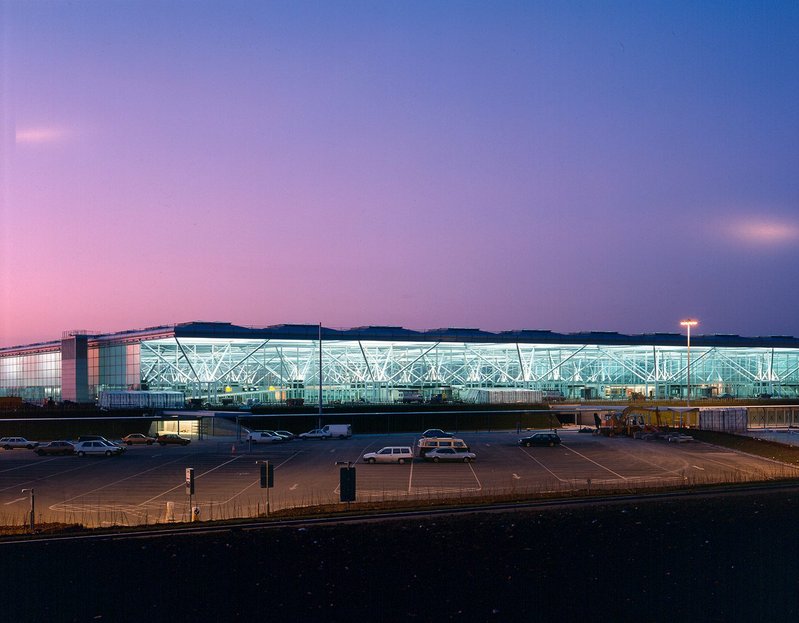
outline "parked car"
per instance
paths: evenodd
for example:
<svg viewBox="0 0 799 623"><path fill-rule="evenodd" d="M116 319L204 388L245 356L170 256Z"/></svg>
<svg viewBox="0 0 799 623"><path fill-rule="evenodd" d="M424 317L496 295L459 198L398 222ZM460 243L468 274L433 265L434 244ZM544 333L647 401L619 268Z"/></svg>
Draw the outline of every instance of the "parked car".
<svg viewBox="0 0 799 623"><path fill-rule="evenodd" d="M365 462L373 464L378 462L385 463L397 463L402 464L413 460L413 453L411 447L407 446L392 446L385 447L375 452L371 452L364 454L363 459Z"/></svg>
<svg viewBox="0 0 799 623"><path fill-rule="evenodd" d="M427 437L423 437L417 440L416 450L418 456L423 457L431 450L438 448L451 448L458 452L468 452L470 449L469 445L462 439L451 437L439 438Z"/></svg>
<svg viewBox="0 0 799 623"><path fill-rule="evenodd" d="M347 424L331 424L325 426L320 429L315 429L299 435L300 439L311 439L315 438L322 439L330 439L334 437L341 439L350 438L352 435L351 425Z"/></svg>
<svg viewBox="0 0 799 623"><path fill-rule="evenodd" d="M467 463L476 460L476 456L475 453L468 451L467 452L459 451L455 448L451 447L440 447L428 450L424 456L424 460L432 461L437 463L441 461L454 461L465 462Z"/></svg>
<svg viewBox="0 0 799 623"><path fill-rule="evenodd" d="M32 449L40 445L35 441L30 441L23 437L4 437L0 439L0 447L6 450L12 450L18 448Z"/></svg>
<svg viewBox="0 0 799 623"><path fill-rule="evenodd" d="M326 439L331 438L329 434L321 429L314 429L304 433L302 433L297 436L301 439Z"/></svg>
<svg viewBox="0 0 799 623"><path fill-rule="evenodd" d="M454 433L446 432L440 429L428 429L421 434L421 437L426 438L454 438Z"/></svg>
<svg viewBox="0 0 799 623"><path fill-rule="evenodd" d="M152 437L139 433L133 433L121 438L121 441L127 445L142 444L151 445L156 442L156 438Z"/></svg>
<svg viewBox="0 0 799 623"><path fill-rule="evenodd" d="M79 442L74 447L74 451L79 457L83 457L89 455L112 456L122 454L125 450L121 447L108 441L92 440Z"/></svg>
<svg viewBox="0 0 799 623"><path fill-rule="evenodd" d="M285 430L276 430L275 433L283 437L287 440L292 440L296 438L295 434Z"/></svg>
<svg viewBox="0 0 799 623"><path fill-rule="evenodd" d="M246 441L256 444L261 443L281 443L285 441L285 438L276 434L272 431L252 431L246 436Z"/></svg>
<svg viewBox="0 0 799 623"><path fill-rule="evenodd" d="M162 446L168 445L181 445L185 446L189 444L191 440L174 433L167 433L159 435L156 439L157 443Z"/></svg>
<svg viewBox="0 0 799 623"><path fill-rule="evenodd" d="M547 446L552 447L561 443L561 439L556 432L538 432L526 437L519 439L518 444L526 447L535 446Z"/></svg>
<svg viewBox="0 0 799 623"><path fill-rule="evenodd" d="M48 443L38 445L35 449L36 454L40 456L51 455L71 455L75 453L75 448L73 444L67 441L61 440L56 441L52 441Z"/></svg>
<svg viewBox="0 0 799 623"><path fill-rule="evenodd" d="M96 435L83 435L78 438L78 442L91 441L100 441L104 443L112 446L119 447L123 452L127 449L124 445L118 444L111 441L102 436Z"/></svg>

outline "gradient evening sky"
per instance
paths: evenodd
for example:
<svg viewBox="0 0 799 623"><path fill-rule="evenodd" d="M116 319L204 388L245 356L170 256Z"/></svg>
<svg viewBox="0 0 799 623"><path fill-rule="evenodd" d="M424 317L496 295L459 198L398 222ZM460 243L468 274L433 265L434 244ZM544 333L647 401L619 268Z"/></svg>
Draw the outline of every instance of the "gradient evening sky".
<svg viewBox="0 0 799 623"><path fill-rule="evenodd" d="M436 1L312 2L44 1L0 0L0 94L2 133L0 228L0 347L59 338L66 329L112 331L197 320L224 321L251 326L322 322L325 326L398 325L416 329L456 326L498 330L545 328L557 331L679 332L682 317L699 317L698 333L799 334L799 2Z"/></svg>

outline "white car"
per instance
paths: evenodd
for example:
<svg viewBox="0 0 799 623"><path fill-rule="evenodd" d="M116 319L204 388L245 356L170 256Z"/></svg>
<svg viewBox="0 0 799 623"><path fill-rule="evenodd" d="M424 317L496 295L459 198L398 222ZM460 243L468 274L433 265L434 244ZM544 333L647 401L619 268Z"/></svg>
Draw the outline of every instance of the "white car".
<svg viewBox="0 0 799 623"><path fill-rule="evenodd" d="M401 464L413 461L413 456L412 449L408 446L394 446L390 447L385 447L377 451L364 454L363 460L368 463L397 463Z"/></svg>
<svg viewBox="0 0 799 623"><path fill-rule="evenodd" d="M460 452L451 447L442 447L430 450L424 455L424 459L435 462L448 461L470 462L476 460L476 455L471 452Z"/></svg>
<svg viewBox="0 0 799 623"><path fill-rule="evenodd" d="M35 441L30 441L22 437L4 437L0 439L0 447L6 450L11 450L17 448L22 448L31 449L36 448L39 444Z"/></svg>
<svg viewBox="0 0 799 623"><path fill-rule="evenodd" d="M350 424L331 424L330 425L326 425L319 429L315 429L305 433L300 434L298 438L305 439L312 439L316 438L321 439L331 439L335 438L340 439L347 439L352 437L352 429Z"/></svg>
<svg viewBox="0 0 799 623"><path fill-rule="evenodd" d="M284 438L269 431L252 431L247 436L245 440L254 444L265 443L279 443L285 441Z"/></svg>
<svg viewBox="0 0 799 623"><path fill-rule="evenodd" d="M122 454L124 448L106 441L94 440L80 442L75 445L75 453L80 457L89 455L110 456Z"/></svg>
<svg viewBox="0 0 799 623"><path fill-rule="evenodd" d="M314 429L305 433L301 433L298 437L301 439L325 439L330 438L330 434L325 431L321 429Z"/></svg>

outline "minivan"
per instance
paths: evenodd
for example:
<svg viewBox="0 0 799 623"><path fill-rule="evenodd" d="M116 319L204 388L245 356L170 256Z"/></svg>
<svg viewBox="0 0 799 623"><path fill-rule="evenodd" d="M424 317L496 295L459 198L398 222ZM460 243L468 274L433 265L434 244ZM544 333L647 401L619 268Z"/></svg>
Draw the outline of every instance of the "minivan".
<svg viewBox="0 0 799 623"><path fill-rule="evenodd" d="M457 438L420 438L417 443L417 456L424 457L428 451L437 448L450 447L459 452L468 452L470 449L468 445L464 440Z"/></svg>

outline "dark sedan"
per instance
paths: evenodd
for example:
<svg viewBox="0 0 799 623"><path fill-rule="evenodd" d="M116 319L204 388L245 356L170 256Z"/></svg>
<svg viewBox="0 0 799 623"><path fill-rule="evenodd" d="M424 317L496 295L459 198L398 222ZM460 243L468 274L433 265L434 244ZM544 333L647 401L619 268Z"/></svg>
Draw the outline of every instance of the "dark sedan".
<svg viewBox="0 0 799 623"><path fill-rule="evenodd" d="M535 433L527 437L519 439L519 445L527 447L534 446L547 446L552 447L561 443L561 439L556 432L538 432L540 433Z"/></svg>
<svg viewBox="0 0 799 623"><path fill-rule="evenodd" d="M421 434L421 438L454 438L454 433L446 432L440 429L428 429Z"/></svg>
<svg viewBox="0 0 799 623"><path fill-rule="evenodd" d="M170 444L187 446L191 440L172 433L166 433L158 436L156 440L159 445L164 446Z"/></svg>
<svg viewBox="0 0 799 623"><path fill-rule="evenodd" d="M39 456L52 455L72 455L75 451L73 444L67 441L60 440L58 441L53 441L44 445L40 445L34 450Z"/></svg>

